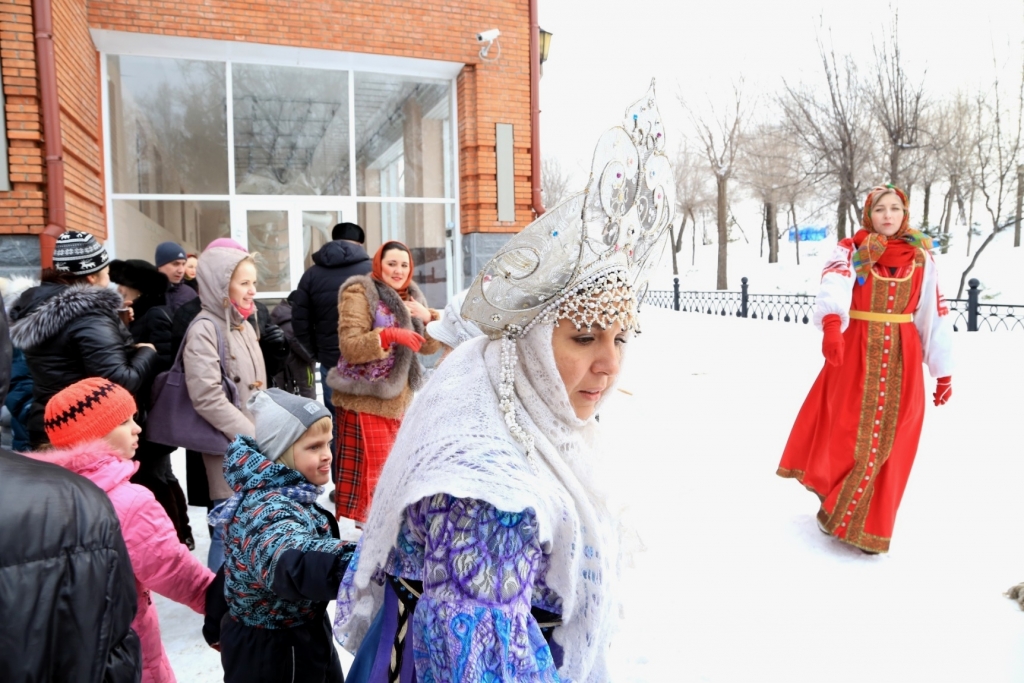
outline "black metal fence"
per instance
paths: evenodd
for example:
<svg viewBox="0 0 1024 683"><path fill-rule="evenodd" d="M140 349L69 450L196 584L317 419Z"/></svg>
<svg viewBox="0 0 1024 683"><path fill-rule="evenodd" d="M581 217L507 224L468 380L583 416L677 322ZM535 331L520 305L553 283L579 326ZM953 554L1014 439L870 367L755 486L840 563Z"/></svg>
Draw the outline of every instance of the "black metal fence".
<svg viewBox="0 0 1024 683"><path fill-rule="evenodd" d="M673 290L648 290L643 297L644 304L678 311L803 324L811 322L816 297L811 295L767 294L750 294L748 278L742 277L740 291L680 291L678 278L674 278ZM979 302L979 281L972 278L969 282L968 298L947 300L952 318L954 331L1004 330L1024 332L1024 305L993 304Z"/></svg>

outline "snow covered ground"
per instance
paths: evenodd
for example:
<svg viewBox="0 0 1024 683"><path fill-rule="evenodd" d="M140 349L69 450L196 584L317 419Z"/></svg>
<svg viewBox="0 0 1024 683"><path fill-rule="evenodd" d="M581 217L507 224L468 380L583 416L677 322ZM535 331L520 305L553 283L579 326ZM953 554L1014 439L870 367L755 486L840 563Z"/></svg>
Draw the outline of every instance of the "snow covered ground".
<svg viewBox="0 0 1024 683"><path fill-rule="evenodd" d="M813 522L818 500L795 482L774 475L791 423L821 364L819 332L808 326L679 313L646 308L643 335L631 343L620 393L601 415L618 464L617 489L646 546L623 577L624 619L613 649L614 680L623 683L873 681L885 683L984 681L994 683L1024 680L1024 613L1001 593L1024 578L1024 540L1018 531L1024 508L1020 418L1024 402L1024 335L1017 333L957 333L953 399L944 407L928 405L922 443L897 522L890 555L869 557L821 534ZM220 681L219 659L200 639L201 617L158 597L164 639L180 682ZM196 513L197 556L205 559L206 527Z"/></svg>

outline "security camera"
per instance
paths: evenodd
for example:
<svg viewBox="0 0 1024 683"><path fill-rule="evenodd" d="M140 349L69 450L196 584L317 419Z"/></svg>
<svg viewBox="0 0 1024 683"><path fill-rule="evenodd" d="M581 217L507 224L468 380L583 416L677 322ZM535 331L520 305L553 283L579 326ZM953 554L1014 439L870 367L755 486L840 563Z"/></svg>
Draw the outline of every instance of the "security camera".
<svg viewBox="0 0 1024 683"><path fill-rule="evenodd" d="M500 29L492 29L490 30L484 31L476 34L476 38L478 42L492 42L500 36Z"/></svg>

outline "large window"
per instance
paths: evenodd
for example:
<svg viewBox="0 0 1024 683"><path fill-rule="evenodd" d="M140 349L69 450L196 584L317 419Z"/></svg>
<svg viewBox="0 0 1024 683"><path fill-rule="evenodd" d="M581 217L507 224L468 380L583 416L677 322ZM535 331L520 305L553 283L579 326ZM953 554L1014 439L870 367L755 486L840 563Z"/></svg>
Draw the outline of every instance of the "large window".
<svg viewBox="0 0 1024 683"><path fill-rule="evenodd" d="M118 257L152 260L156 244L170 239L197 253L216 237L231 236L262 254L260 291L290 292L338 221L354 221L364 228L370 253L387 240L399 240L411 247L416 263L414 277L426 291L431 306L444 306L451 283L450 242L457 223L452 85L450 80L300 66L107 54L105 105L109 150L110 219Z"/></svg>
<svg viewBox="0 0 1024 683"><path fill-rule="evenodd" d="M272 195L350 195L348 72L261 65L233 64L233 98L235 191L241 194Z"/></svg>

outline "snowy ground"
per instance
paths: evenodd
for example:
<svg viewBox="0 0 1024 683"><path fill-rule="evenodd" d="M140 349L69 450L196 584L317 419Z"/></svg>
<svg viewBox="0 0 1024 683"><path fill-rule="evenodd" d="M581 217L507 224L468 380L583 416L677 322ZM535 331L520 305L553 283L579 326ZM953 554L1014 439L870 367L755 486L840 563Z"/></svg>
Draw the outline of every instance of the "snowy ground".
<svg viewBox="0 0 1024 683"><path fill-rule="evenodd" d="M630 358L620 386L629 391L602 411L602 420L621 466L617 474L618 489L646 545L622 580L625 615L613 652L614 680L627 683L683 681L812 683L870 680L883 683L982 681L988 683L1024 680L1024 613L1001 592L1024 577L1024 541L1018 532L1024 506L1018 487L1024 476L1019 420L1024 403L1024 336L1019 333L958 333L953 400L939 409L928 403L923 440L897 523L890 555L868 556L821 535L813 522L818 500L796 483L773 475L793 419L821 364L819 332L808 326L677 313L647 308L644 334L629 345ZM164 638L180 682L220 681L218 657L200 640L200 616L158 599ZM197 555L205 559L206 531L196 514Z"/></svg>

